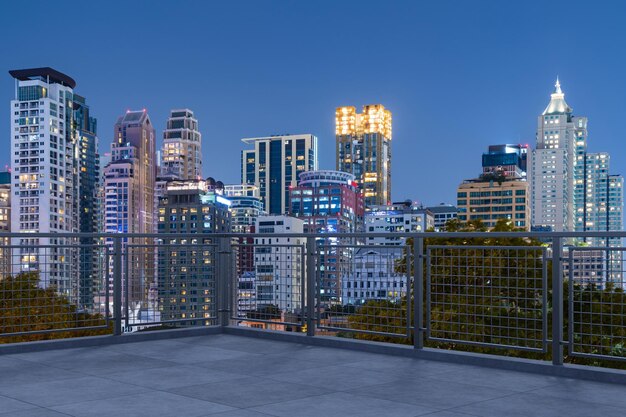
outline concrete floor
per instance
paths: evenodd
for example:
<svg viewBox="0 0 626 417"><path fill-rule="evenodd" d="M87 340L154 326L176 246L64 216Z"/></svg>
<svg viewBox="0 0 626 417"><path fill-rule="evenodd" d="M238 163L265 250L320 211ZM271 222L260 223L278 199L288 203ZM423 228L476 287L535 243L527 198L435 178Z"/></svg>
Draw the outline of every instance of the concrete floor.
<svg viewBox="0 0 626 417"><path fill-rule="evenodd" d="M532 374L321 347L317 347L222 334L184 338L0 356L0 417L121 416L177 416L251 417L274 416L299 417L361 416L420 416L445 417L491 416L569 416L626 416L626 386L599 383Z"/></svg>

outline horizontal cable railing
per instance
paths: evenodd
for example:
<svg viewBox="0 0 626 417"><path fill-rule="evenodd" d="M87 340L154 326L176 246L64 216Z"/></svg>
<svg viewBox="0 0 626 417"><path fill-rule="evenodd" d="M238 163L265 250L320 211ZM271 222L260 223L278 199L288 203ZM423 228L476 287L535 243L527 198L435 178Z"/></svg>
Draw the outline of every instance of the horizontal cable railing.
<svg viewBox="0 0 626 417"><path fill-rule="evenodd" d="M419 349L425 347L455 349L548 359L559 365L563 363L618 363L626 358L626 312L624 246L625 231L615 232L505 232L265 234L0 234L0 343L100 334L118 334L193 326L240 326L261 329L410 344Z"/></svg>

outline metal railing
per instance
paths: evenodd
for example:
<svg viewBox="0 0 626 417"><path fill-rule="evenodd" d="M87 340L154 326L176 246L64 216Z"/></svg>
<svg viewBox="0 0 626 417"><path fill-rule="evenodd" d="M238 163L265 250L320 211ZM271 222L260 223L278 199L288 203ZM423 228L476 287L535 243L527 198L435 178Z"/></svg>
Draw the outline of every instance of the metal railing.
<svg viewBox="0 0 626 417"><path fill-rule="evenodd" d="M156 234L152 235L2 234L0 253L0 342L94 334L111 334L187 326L242 326L278 331L303 332L310 336L327 335L411 344L417 349L435 347L548 358L557 366L567 361L626 361L626 308L623 232L551 233L512 232L455 233L299 234ZM379 237L383 244L363 244L365 237Z"/></svg>

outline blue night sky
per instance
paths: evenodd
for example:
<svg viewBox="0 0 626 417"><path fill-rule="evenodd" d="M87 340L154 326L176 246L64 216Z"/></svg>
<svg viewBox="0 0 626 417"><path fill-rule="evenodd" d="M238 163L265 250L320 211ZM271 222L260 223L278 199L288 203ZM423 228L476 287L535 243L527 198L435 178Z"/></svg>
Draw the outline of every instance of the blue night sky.
<svg viewBox="0 0 626 417"><path fill-rule="evenodd" d="M336 106L382 103L393 112L393 200L413 199L428 204L454 202L458 183L479 173L481 154L490 143L535 143L536 118L547 106L557 73L574 114L589 116L589 152L608 151L612 154L612 172L626 174L626 156L623 152L626 86L626 2L618 2L406 1L252 1L248 2L126 1L35 2L5 1L0 6L0 97L7 109L0 121L0 165L9 164L9 101L14 97L14 82L7 72L11 69L50 66L72 76L77 82L76 92L85 96L99 122L100 152L108 152L116 117L129 109L147 109L156 128L159 147L169 109L187 107L195 111L203 136L204 174L231 184L240 182L240 138L283 133L314 133L319 139L321 168L335 169L334 111Z"/></svg>

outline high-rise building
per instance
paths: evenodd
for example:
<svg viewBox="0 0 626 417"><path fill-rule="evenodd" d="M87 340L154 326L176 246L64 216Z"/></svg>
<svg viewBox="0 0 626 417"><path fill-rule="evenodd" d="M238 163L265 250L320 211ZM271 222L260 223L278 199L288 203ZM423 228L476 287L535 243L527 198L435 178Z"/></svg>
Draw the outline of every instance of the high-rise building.
<svg viewBox="0 0 626 417"><path fill-rule="evenodd" d="M366 233L397 233L402 234L409 233L424 232L430 229L434 228L434 218L432 212L411 200L401 202L396 202L390 205L374 206L368 207L365 213L365 229ZM397 237L367 237L367 244L372 245L399 246L405 244L406 236L399 236Z"/></svg>
<svg viewBox="0 0 626 417"><path fill-rule="evenodd" d="M104 232L109 233L134 233L145 234L156 233L157 228L156 221L155 192L156 167L155 132L146 110L140 111L129 111L118 119L114 127L114 135L111 147L111 160L104 169L105 207L105 219ZM128 272L128 276L123 274L123 288L129 291L123 293L129 303L140 303L148 299L148 292L156 285L154 272L155 260L155 250L149 246L154 244L154 240L146 238L134 238L132 242L125 238L123 240L124 251L129 255L125 258L128 265L123 270ZM107 238L106 245L112 245L112 239ZM141 306L132 306L135 310Z"/></svg>
<svg viewBox="0 0 626 417"><path fill-rule="evenodd" d="M584 153L587 139L587 117L573 116L573 110L566 102L558 78L550 102L542 114L538 117L537 144L529 159L529 175L532 225L543 229L547 228L554 231L574 231L576 207L581 204L583 199L582 172L584 157L579 159L579 153Z"/></svg>
<svg viewBox="0 0 626 417"><path fill-rule="evenodd" d="M204 180L168 181L165 195L159 200L158 215L158 232L165 234L182 234L189 238L163 238L158 250L158 293L160 317L163 321L176 321L184 325L214 325L217 316L216 303L216 240L205 236L197 238L197 234L228 233L230 229L229 200L223 197Z"/></svg>
<svg viewBox="0 0 626 417"><path fill-rule="evenodd" d="M623 176L609 174L609 153L588 153L588 118L574 116L572 109L565 101L558 78L548 107L538 119L537 146L529 158L533 227L537 230L574 231L606 231L623 230ZM603 279L617 281L621 280L621 273L614 273L613 270L621 270L621 251L610 251L609 255L604 254L607 262L602 273ZM596 247L608 247L621 246L620 239L588 238L585 242Z"/></svg>
<svg viewBox="0 0 626 417"><path fill-rule="evenodd" d="M231 230L233 233L254 234L258 217L266 214L263 209L263 204L259 196L259 188L253 185L225 185L224 194L231 202L229 210L231 215ZM240 317L245 317L246 313L256 308L254 250L254 238L251 236L237 237L233 248L236 252L236 270L238 281L237 295L238 313Z"/></svg>
<svg viewBox="0 0 626 417"><path fill-rule="evenodd" d="M356 107L350 106L336 108L336 170L353 174L364 195L366 206L377 205L386 205L391 203L391 150L392 128L392 113L379 103L374 105L364 105L362 114L357 113Z"/></svg>
<svg viewBox="0 0 626 417"><path fill-rule="evenodd" d="M296 235L303 233L304 222L298 218L282 215L271 215L267 216L260 216L257 220L256 229L259 233L269 235L255 238L254 260L255 264L255 295L253 308L257 309L272 306L277 307L281 314L290 313L298 313L302 311L306 283L304 279L305 275L304 252L305 239ZM293 237L272 236L273 234L280 235L297 234Z"/></svg>
<svg viewBox="0 0 626 417"><path fill-rule="evenodd" d="M12 177L11 222L12 231L18 233L75 233L79 231L79 179L80 165L77 139L72 110L76 83L72 78L50 67L8 71L15 80L15 99L11 101L11 173ZM76 243L64 238L47 238L12 238L12 244L20 248L13 251L12 260L13 273L36 271L39 275L41 287L55 286L58 291L74 299L78 294L78 252Z"/></svg>
<svg viewBox="0 0 626 417"><path fill-rule="evenodd" d="M11 173L7 171L3 172L0 172L0 232L5 233L11 232ZM11 261L10 240L7 238L0 238L0 281L6 276L11 274Z"/></svg>
<svg viewBox="0 0 626 417"><path fill-rule="evenodd" d="M97 121L90 113L90 109L84 97L74 94L73 108L74 118L74 126L78 148L79 166L79 229L81 233L94 234L101 232L100 213L101 208L100 189L100 157L98 148ZM90 309L93 305L94 297L101 289L103 283L101 274L104 258L103 252L97 249L98 238L82 237L80 241L81 245L79 253L79 271L80 305Z"/></svg>
<svg viewBox="0 0 626 417"><path fill-rule="evenodd" d="M585 153L584 159L582 182L583 193L582 204L577 205L576 218L576 231L622 231L623 211L623 176L610 174L610 155L604 151L600 153ZM593 246L604 246L607 240L603 238L592 238ZM620 243L618 238L615 243Z"/></svg>
<svg viewBox="0 0 626 417"><path fill-rule="evenodd" d="M161 168L162 174L171 174L183 180L197 180L202 178L202 169L201 134L198 129L198 122L191 110L187 109L176 109L171 110L163 136L164 140L162 152L162 157Z"/></svg>
<svg viewBox="0 0 626 417"><path fill-rule="evenodd" d="M316 170L318 166L317 151L317 138L309 133L299 135L281 135L265 137L242 139L245 144L253 145L254 149L242 151L241 168L242 176L241 180L242 184L257 186L266 212L273 214L284 214L288 211L289 189L297 185L298 176L301 172Z"/></svg>
<svg viewBox="0 0 626 417"><path fill-rule="evenodd" d="M346 237L324 237L325 234L359 233L364 231L364 204L363 197L355 181L354 175L339 171L321 170L300 173L298 186L290 189L290 207L289 214L304 221L304 233L317 233L317 253L319 257L320 273L320 295L323 302L337 303L341 301L342 296L341 292L342 284L351 274L351 258L357 242L362 240Z"/></svg>
<svg viewBox="0 0 626 417"><path fill-rule="evenodd" d="M224 188L224 194L231 202L230 208L231 218L231 231L234 233L254 233L254 227L258 216L264 214L263 205L259 195L259 189L255 185L226 185Z"/></svg>

